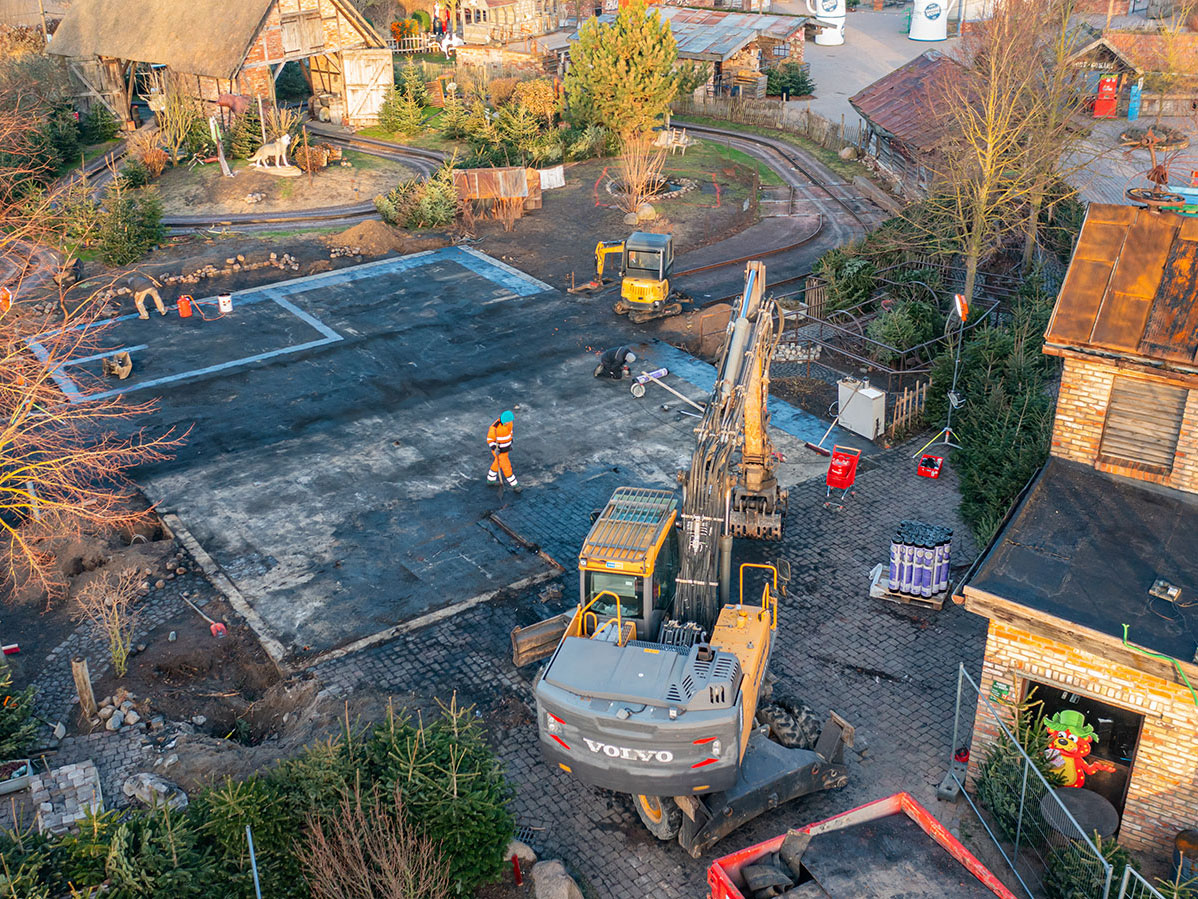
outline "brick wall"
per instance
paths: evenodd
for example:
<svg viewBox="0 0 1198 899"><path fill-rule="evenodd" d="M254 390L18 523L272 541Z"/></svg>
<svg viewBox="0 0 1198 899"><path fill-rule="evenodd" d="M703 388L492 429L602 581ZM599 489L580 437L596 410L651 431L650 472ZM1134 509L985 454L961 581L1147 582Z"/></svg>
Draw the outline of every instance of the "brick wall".
<svg viewBox="0 0 1198 899"><path fill-rule="evenodd" d="M306 11L320 11L324 36L324 53L334 54L346 49L364 48L368 45L366 38L355 26L353 21L343 14L331 0L277 0L269 9L263 26L248 53L239 78L239 91L249 96L272 97L272 87L270 67L284 61L286 57L283 47L282 14Z"/></svg>
<svg viewBox="0 0 1198 899"><path fill-rule="evenodd" d="M1144 724L1131 776L1118 840L1131 849L1161 854L1170 853L1176 832L1194 826L1198 817L1198 710L1186 686L1132 667L1085 653L1064 643L991 619L980 683L982 696L988 696L995 681L1012 686L1012 695L1022 695L1024 681L1028 679L1086 693L1105 702L1144 714ZM979 701L970 756L970 784L976 778L977 766L984 761L988 744L997 738L998 731L988 710Z"/></svg>
<svg viewBox="0 0 1198 899"><path fill-rule="evenodd" d="M1113 383L1116 375L1134 376L1102 362L1067 357L1064 362L1051 447L1052 455L1090 465L1097 469L1190 492L1198 492L1198 388L1190 390L1172 471L1167 474L1154 474L1098 460L1099 447ZM1168 383L1167 379L1133 375Z"/></svg>

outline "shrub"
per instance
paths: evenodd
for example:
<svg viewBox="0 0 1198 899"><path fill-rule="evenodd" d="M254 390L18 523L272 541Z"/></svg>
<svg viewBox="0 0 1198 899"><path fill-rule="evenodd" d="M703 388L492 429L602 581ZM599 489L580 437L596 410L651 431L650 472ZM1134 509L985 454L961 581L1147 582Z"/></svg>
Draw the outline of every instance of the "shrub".
<svg viewBox="0 0 1198 899"><path fill-rule="evenodd" d="M834 249L822 255L814 269L828 281L827 302L826 312L853 307L867 300L875 288L876 267L872 262L856 254L851 246Z"/></svg>
<svg viewBox="0 0 1198 899"><path fill-rule="evenodd" d="M61 106L52 111L43 122L42 129L46 139L53 151L57 167L69 167L80 164L81 146L79 140L79 130L74 113L69 107Z"/></svg>
<svg viewBox="0 0 1198 899"><path fill-rule="evenodd" d="M375 207L387 223L407 228L442 227L451 224L457 213L458 203L452 175L455 160L451 158L445 162L432 178L425 180L416 177L402 181L387 194L375 197Z"/></svg>
<svg viewBox="0 0 1198 899"><path fill-rule="evenodd" d="M138 159L131 159L119 170L119 175L125 187L134 189L146 186L152 179L151 172L144 162Z"/></svg>
<svg viewBox="0 0 1198 899"><path fill-rule="evenodd" d="M414 10L411 15L410 18L416 22L418 27L419 31L426 32L430 31L432 26L430 14L423 10Z"/></svg>
<svg viewBox="0 0 1198 899"><path fill-rule="evenodd" d="M962 448L953 452L961 475L961 513L981 543L985 544L1001 522L1008 508L1047 456L1051 435L1053 411L1050 384L1056 372L1057 361L1042 354L1043 336L1054 299L1040 288L1038 278L1027 280L1007 322L980 325L965 333L957 389L966 404L953 413ZM947 393L952 382L953 353L947 349L934 362L925 412L930 422L943 421L947 413Z"/></svg>
<svg viewBox="0 0 1198 899"><path fill-rule="evenodd" d="M123 187L118 180L113 182L106 194L98 226L97 243L103 260L110 265L126 265L140 258L163 239L165 233L161 221L162 209L161 202L152 188L130 190Z"/></svg>
<svg viewBox="0 0 1198 899"><path fill-rule="evenodd" d="M305 78L300 64L293 60L284 64L283 68L275 83L275 94L278 101L284 103L304 102L312 94L312 90Z"/></svg>
<svg viewBox="0 0 1198 899"><path fill-rule="evenodd" d="M231 130L230 143L230 154L236 159L248 159L263 144L261 120L255 105L251 105L245 112L238 116Z"/></svg>
<svg viewBox="0 0 1198 899"><path fill-rule="evenodd" d="M104 105L97 102L83 118L80 124L81 136L85 144L95 144L113 140L119 133L120 123Z"/></svg>
<svg viewBox="0 0 1198 899"><path fill-rule="evenodd" d="M413 98L396 87L388 92L379 110L379 125L391 133L402 135L415 135L421 131L423 124L423 109Z"/></svg>
<svg viewBox="0 0 1198 899"><path fill-rule="evenodd" d="M1100 865L1090 848L1078 839L1053 850L1046 857L1046 868L1043 880L1043 888L1046 899L1090 899L1102 895L1106 880L1104 866ZM1094 833L1092 839L1101 856L1113 868L1110 884L1121 884L1125 868L1129 865L1138 870L1138 866L1132 858L1129 850L1121 845L1113 838L1104 838Z"/></svg>
<svg viewBox="0 0 1198 899"><path fill-rule="evenodd" d="M809 96L815 93L815 85L805 65L793 62L786 62L780 68L766 69L767 79L767 94L771 96L778 96L784 92L791 97Z"/></svg>
<svg viewBox="0 0 1198 899"><path fill-rule="evenodd" d="M367 749L375 764L381 765L383 782L398 784L404 806L417 830L435 844L439 844L459 893L471 891L478 886L495 879L503 869L504 853L513 832L513 820L506 806L511 796L497 759L484 741L481 729L472 717L472 709L458 706L455 702L441 708L441 714L432 722L418 726L391 711L377 728Z"/></svg>
<svg viewBox="0 0 1198 899"><path fill-rule="evenodd" d="M437 120L437 126L446 137L457 139L464 137L467 132L468 113L465 103L456 92L446 96L441 113Z"/></svg>
<svg viewBox="0 0 1198 899"><path fill-rule="evenodd" d="M514 77L500 77L491 79L488 86L491 103L497 107L504 105L512 99L520 80Z"/></svg>
<svg viewBox="0 0 1198 899"><path fill-rule="evenodd" d="M559 101L552 81L547 78L538 78L520 82L515 87L513 94L514 102L526 108L534 115L543 119L547 126L552 124L559 108Z"/></svg>
<svg viewBox="0 0 1198 899"><path fill-rule="evenodd" d="M980 802L992 815L997 831L1002 838L1013 840L1018 830L1023 840L1034 845L1041 843L1048 832L1039 812L1039 802L1046 792L1043 782L1029 772L1025 777L1024 767L1026 763L1017 746L1004 732L988 749L986 758L979 770L977 782L977 796ZM1045 752L1049 746L1049 739L1040 702L1030 695L1021 702L999 701L1011 712L1010 731L1049 785L1060 785L1060 776L1049 767Z"/></svg>
<svg viewBox="0 0 1198 899"><path fill-rule="evenodd" d="M400 73L400 90L415 103L422 107L428 103L428 95L422 67L417 67L414 63L409 62L402 69Z"/></svg>
<svg viewBox="0 0 1198 899"><path fill-rule="evenodd" d="M581 128L573 127L564 132L561 140L564 150L564 157L571 162L594 157L602 155L606 149L608 134L602 126L596 125L589 125Z"/></svg>
<svg viewBox="0 0 1198 899"><path fill-rule="evenodd" d="M34 689L31 685L19 691L13 689L11 672L6 664L0 662L0 694L5 698L0 706L0 761L10 760L23 758L30 747L34 737L36 725L33 718L33 703Z"/></svg>
<svg viewBox="0 0 1198 899"><path fill-rule="evenodd" d="M393 37L397 42L407 37L414 36L418 33L418 23L410 18L391 22L390 29Z"/></svg>

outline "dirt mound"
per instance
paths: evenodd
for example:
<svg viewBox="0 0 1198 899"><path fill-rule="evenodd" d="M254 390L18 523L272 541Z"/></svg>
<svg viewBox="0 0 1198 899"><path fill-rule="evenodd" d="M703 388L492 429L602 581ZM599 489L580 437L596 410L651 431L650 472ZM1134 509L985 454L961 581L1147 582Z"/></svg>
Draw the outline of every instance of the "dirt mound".
<svg viewBox="0 0 1198 899"><path fill-rule="evenodd" d="M417 237L390 226L380 220L367 220L351 227L344 231L326 238L324 242L331 248L356 250L355 255L380 255L391 252L407 254L448 246L449 241L441 237Z"/></svg>

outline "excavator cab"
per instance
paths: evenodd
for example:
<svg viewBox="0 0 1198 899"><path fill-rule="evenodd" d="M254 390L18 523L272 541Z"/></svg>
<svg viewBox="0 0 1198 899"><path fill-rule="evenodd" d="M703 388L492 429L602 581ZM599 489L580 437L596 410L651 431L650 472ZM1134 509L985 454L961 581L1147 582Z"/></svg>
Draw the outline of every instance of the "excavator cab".
<svg viewBox="0 0 1198 899"><path fill-rule="evenodd" d="M623 264L623 277L620 300L615 304L615 311L620 314L627 314L634 323L675 314L681 311L681 304L676 301L671 302L671 279L674 261L672 235L634 231L624 243Z"/></svg>

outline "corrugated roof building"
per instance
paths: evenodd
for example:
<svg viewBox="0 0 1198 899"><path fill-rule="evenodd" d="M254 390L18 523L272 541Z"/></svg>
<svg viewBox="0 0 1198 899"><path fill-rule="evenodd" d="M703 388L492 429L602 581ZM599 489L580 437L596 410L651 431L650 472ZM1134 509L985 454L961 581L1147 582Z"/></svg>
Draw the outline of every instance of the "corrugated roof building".
<svg viewBox="0 0 1198 899"><path fill-rule="evenodd" d="M1179 831L1193 826L1198 795L1198 543L1198 219L1128 206L1091 204L1046 333L1045 352L1064 359L1049 460L1024 493L955 599L990 622L980 679L981 697L1035 698L1046 716L1066 709L1082 714L1097 738L1087 762L1101 762L1074 786L1097 794L1086 801L1111 810L1120 844L1167 856ZM979 698L969 763L973 777L997 734Z"/></svg>

